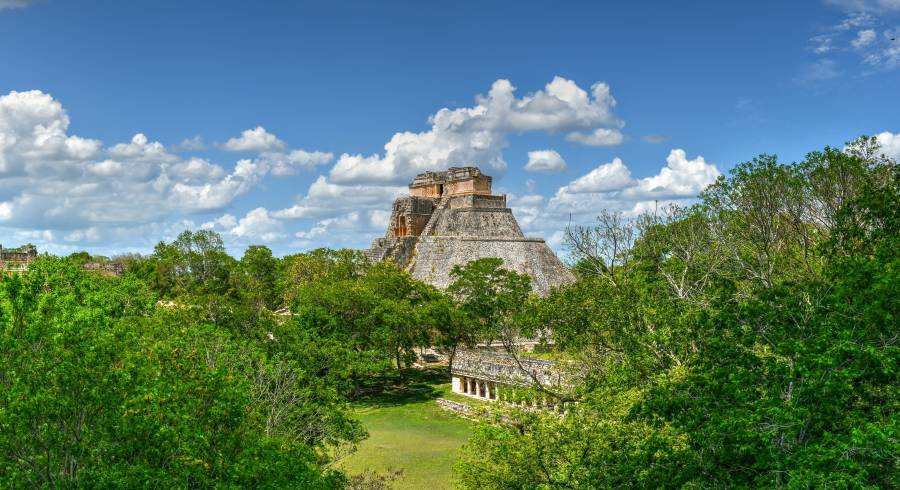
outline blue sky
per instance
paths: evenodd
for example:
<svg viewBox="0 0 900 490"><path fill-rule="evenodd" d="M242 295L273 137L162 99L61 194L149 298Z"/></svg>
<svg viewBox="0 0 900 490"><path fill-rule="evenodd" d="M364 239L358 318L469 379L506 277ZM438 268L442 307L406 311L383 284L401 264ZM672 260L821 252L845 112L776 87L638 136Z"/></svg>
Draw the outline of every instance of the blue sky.
<svg viewBox="0 0 900 490"><path fill-rule="evenodd" d="M495 188L506 193L527 234L544 236L560 251L559 235L569 218L586 223L603 208L635 214L659 202L685 203L721 172L760 153L775 153L788 162L826 145L839 145L862 134L878 134L887 152L900 157L900 40L900 0L847 0L792 2L328 2L0 0L0 243L7 247L30 241L59 254L84 249L100 253L141 252L187 228L210 228L221 232L231 252L239 255L249 243L265 243L280 255L322 246L363 247L383 232L391 202L416 171L476 163L495 176Z"/></svg>

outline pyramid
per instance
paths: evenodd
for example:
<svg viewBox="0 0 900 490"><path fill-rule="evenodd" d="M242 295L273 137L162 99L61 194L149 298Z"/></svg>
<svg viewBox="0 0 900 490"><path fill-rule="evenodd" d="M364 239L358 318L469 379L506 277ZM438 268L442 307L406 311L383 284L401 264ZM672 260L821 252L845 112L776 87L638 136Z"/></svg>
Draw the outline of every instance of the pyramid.
<svg viewBox="0 0 900 490"><path fill-rule="evenodd" d="M555 288L574 281L574 276L541 238L525 237L512 212L506 205L506 196L491 194L492 178L484 174L476 167L452 167L445 171L418 174L409 186L409 195L395 199L387 231L384 237L376 239L366 254L371 261L392 260L406 269L417 279L441 288L447 288L452 281L450 273L454 265L463 266L472 260L491 257L501 258L505 268L531 276L533 290L538 294L545 295Z"/></svg>

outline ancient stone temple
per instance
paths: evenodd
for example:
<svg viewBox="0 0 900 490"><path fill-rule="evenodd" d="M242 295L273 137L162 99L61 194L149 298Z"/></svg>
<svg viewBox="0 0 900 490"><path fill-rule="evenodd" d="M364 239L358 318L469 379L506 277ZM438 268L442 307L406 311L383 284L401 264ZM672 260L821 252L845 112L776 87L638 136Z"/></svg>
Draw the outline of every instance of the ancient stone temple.
<svg viewBox="0 0 900 490"><path fill-rule="evenodd" d="M572 274L541 238L525 237L507 204L505 195L494 195L491 189L492 179L475 167L453 167L445 171L420 173L409 186L409 195L395 200L386 236L375 240L367 254L372 261L390 259L406 268L415 278L445 289L451 282L450 273L454 265L462 265L479 258L495 257L503 259L505 268L531 276L534 291L543 296L556 287L574 281Z"/></svg>
<svg viewBox="0 0 900 490"><path fill-rule="evenodd" d="M453 392L487 400L502 400L506 389L517 386L528 387L537 384L549 388L557 388L565 383L565 379L553 361L522 356L515 359L507 354L485 350L471 349L460 349L456 354L451 369L452 382L451 386Z"/></svg>
<svg viewBox="0 0 900 490"><path fill-rule="evenodd" d="M0 270L19 271L23 271L27 269L29 263L37 258L37 249L33 246L26 246L15 248L5 248L0 244Z"/></svg>

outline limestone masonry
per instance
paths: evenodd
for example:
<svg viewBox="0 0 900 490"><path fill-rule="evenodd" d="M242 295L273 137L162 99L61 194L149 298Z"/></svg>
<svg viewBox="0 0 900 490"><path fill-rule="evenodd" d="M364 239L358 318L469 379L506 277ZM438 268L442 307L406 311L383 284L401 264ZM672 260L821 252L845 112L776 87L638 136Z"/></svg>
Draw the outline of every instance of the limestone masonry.
<svg viewBox="0 0 900 490"><path fill-rule="evenodd" d="M29 263L37 258L37 249L33 246L25 246L11 249L0 246L0 270L21 271L26 270Z"/></svg>
<svg viewBox="0 0 900 490"><path fill-rule="evenodd" d="M450 272L455 265L463 265L475 259L493 257L503 259L504 268L529 275L535 292L546 296L553 288L572 282L575 278L542 239L525 237L506 203L506 196L491 194L492 177L483 174L477 167L452 167L446 171L420 173L409 186L409 196L395 199L387 232L385 236L374 241L367 255L373 261L389 259L408 269L415 278L444 289L451 283Z"/></svg>

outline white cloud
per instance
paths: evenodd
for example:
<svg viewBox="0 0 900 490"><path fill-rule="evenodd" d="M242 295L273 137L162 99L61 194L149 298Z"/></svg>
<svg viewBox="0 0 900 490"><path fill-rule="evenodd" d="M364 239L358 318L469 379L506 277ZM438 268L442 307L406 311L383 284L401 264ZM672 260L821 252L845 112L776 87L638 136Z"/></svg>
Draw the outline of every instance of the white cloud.
<svg viewBox="0 0 900 490"><path fill-rule="evenodd" d="M813 52L818 55L828 54L829 58L823 58L804 66L803 73L795 78L795 82L805 84L817 82L839 76L842 72L838 67L838 62L845 63L849 61L862 62L867 68L863 75L900 67L900 43L896 42L900 29L896 28L890 29L886 28L888 23L887 16L890 11L900 10L900 0L839 0L830 2L844 8L848 13L842 21L825 29L823 33L810 38L813 45Z"/></svg>
<svg viewBox="0 0 900 490"><path fill-rule="evenodd" d="M381 210L370 210L364 211L358 210L344 213L337 216L320 220L314 223L310 228L295 233L296 240L290 245L301 248L334 247L337 242L360 248L369 246L369 238L383 234L386 230L390 215L389 211Z"/></svg>
<svg viewBox="0 0 900 490"><path fill-rule="evenodd" d="M48 172L61 173L69 173L77 163L92 158L98 154L101 145L101 141L66 135L66 131L69 125L69 119L61 104L40 91L12 92L0 97L0 176L13 174L30 173L44 174Z"/></svg>
<svg viewBox="0 0 900 490"><path fill-rule="evenodd" d="M223 145L224 150L239 152L256 152L277 151L285 149L285 143L272 134L267 132L262 126L255 127L257 128L244 130L239 137L231 138Z"/></svg>
<svg viewBox="0 0 900 490"><path fill-rule="evenodd" d="M201 224L200 228L219 232L227 238L233 238L242 243L249 243L255 241L272 242L281 240L287 237L282 222L274 218L266 208L258 207L248 212L244 217L239 220L230 214L225 214L214 220Z"/></svg>
<svg viewBox="0 0 900 490"><path fill-rule="evenodd" d="M97 242L100 238L100 234L97 227L91 227L83 229L76 230L69 233L63 237L63 240L67 242ZM49 236L43 237L44 240L49 241L53 240L52 232Z"/></svg>
<svg viewBox="0 0 900 490"><path fill-rule="evenodd" d="M893 133L885 131L876 135L877 142L881 145L881 149L884 154L898 162L900 162L900 133Z"/></svg>
<svg viewBox="0 0 900 490"><path fill-rule="evenodd" d="M507 201L508 205L512 210L521 228L526 232L532 230L535 223L539 218L543 210L545 203L545 197L538 194L526 194L521 196L511 193L507 193Z"/></svg>
<svg viewBox="0 0 900 490"><path fill-rule="evenodd" d="M614 191L623 189L634 184L634 182L631 178L630 170L626 167L620 158L615 158L612 162L601 165L573 181L565 188L566 192L578 194L581 193L593 193Z"/></svg>
<svg viewBox="0 0 900 490"><path fill-rule="evenodd" d="M857 49L861 49L871 44L875 40L876 36L875 30L871 29L867 29L858 32L856 37L851 43L852 46Z"/></svg>
<svg viewBox="0 0 900 490"><path fill-rule="evenodd" d="M826 3L834 5L856 15L868 15L868 12L882 12L900 10L900 0L826 0Z"/></svg>
<svg viewBox="0 0 900 490"><path fill-rule="evenodd" d="M4 221L9 219L12 217L13 209L12 204L8 202L0 202L0 221Z"/></svg>
<svg viewBox="0 0 900 490"><path fill-rule="evenodd" d="M33 3L33 0L0 0L0 10L9 9L23 8L28 6Z"/></svg>
<svg viewBox="0 0 900 490"><path fill-rule="evenodd" d="M624 139L623 133L615 129L599 128L590 133L576 132L572 132L566 136L566 140L592 146L614 146L622 143Z"/></svg>
<svg viewBox="0 0 900 490"><path fill-rule="evenodd" d="M697 195L710 184L714 182L721 174L715 165L708 164L701 155L693 159L687 159L686 152L681 149L672 149L666 159L667 166L660 170L659 174L639 180L637 187L626 189L624 194L630 197L642 199L663 199L692 197Z"/></svg>
<svg viewBox="0 0 900 490"><path fill-rule="evenodd" d="M900 38L900 27L892 30L887 30L883 32L882 39L874 42L867 52L863 61L874 68L879 69L891 69L900 66L900 42L895 41Z"/></svg>
<svg viewBox="0 0 900 490"><path fill-rule="evenodd" d="M297 219L331 217L353 210L365 209L388 208L393 199L408 192L407 187L401 186L345 185L332 183L324 176L319 176L317 180L311 184L305 196L298 200L297 204L285 209L274 211L273 216L284 219Z"/></svg>
<svg viewBox="0 0 900 490"><path fill-rule="evenodd" d="M333 160L334 156L332 153L316 151L310 152L298 149L285 153L263 153L261 159L271 166L271 174L278 176L287 176L297 174L300 169L307 170L311 170L318 166L327 164Z"/></svg>
<svg viewBox="0 0 900 490"><path fill-rule="evenodd" d="M228 232L237 237L254 239L258 239L268 242L278 240L284 237L283 229L283 224L279 221L271 217L269 213L265 208L259 207L247 213L247 215L239 221L237 225Z"/></svg>
<svg viewBox="0 0 900 490"><path fill-rule="evenodd" d="M553 150L528 151L528 161L524 168L528 172L559 172L563 171L567 168L566 163L559 153Z"/></svg>
<svg viewBox="0 0 900 490"><path fill-rule="evenodd" d="M429 118L431 129L419 133L407 132L396 133L385 145L384 155L342 154L330 173L330 181L341 184L403 184L420 171L441 169L454 165L477 165L496 174L505 171L507 165L501 154L508 134L535 131L547 132L593 130L598 127L621 128L623 123L612 113L616 103L605 83L595 83L591 88L590 94L572 81L556 76L544 89L520 98L515 97L515 87L507 80L496 80L486 96L477 96L475 106L455 109L443 108Z"/></svg>
<svg viewBox="0 0 900 490"><path fill-rule="evenodd" d="M717 179L720 173L716 166L706 162L702 155L692 159L688 159L683 149L672 149L666 160L666 165L655 175L639 179L632 178L631 172L619 158L601 165L559 189L549 202L547 207L548 213L556 219L569 214L594 216L600 209L621 210L636 213L657 201L672 202L693 198Z"/></svg>
<svg viewBox="0 0 900 490"><path fill-rule="evenodd" d="M45 235L40 236L49 250L64 250L78 243L114 243L121 248L152 244L171 232L172 223L193 224L184 215L219 211L231 205L237 197L247 193L269 174L283 175L329 162L332 157L328 153L299 150L265 153L254 159L241 159L230 169L205 159L194 157L184 158L140 132L127 141L104 148L100 141L68 134L69 117L59 102L38 90L0 95L0 223L0 237L31 230L53 230L57 244ZM273 219L257 212L231 224L233 236L239 238L254 236L272 240L279 232Z"/></svg>

